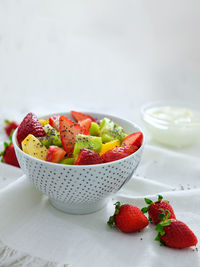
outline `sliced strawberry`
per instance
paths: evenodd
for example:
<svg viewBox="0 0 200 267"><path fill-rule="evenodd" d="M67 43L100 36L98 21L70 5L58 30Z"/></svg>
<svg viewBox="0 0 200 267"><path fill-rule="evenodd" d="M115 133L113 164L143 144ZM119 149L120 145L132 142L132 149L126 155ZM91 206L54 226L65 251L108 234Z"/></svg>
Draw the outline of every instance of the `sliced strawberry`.
<svg viewBox="0 0 200 267"><path fill-rule="evenodd" d="M57 163L61 161L61 159L62 161L66 153L65 150L64 150L61 148L57 146L50 146L47 152L46 161Z"/></svg>
<svg viewBox="0 0 200 267"><path fill-rule="evenodd" d="M82 127L89 131L89 128L90 130L92 120L88 118L89 119L86 119L82 121L77 122L80 124L81 128Z"/></svg>
<svg viewBox="0 0 200 267"><path fill-rule="evenodd" d="M89 135L89 131L88 131L84 128L82 128L79 124L75 123L66 117L64 116L60 116L59 123L60 130L60 134L62 145L68 156L71 156L74 148L76 135L79 134Z"/></svg>
<svg viewBox="0 0 200 267"><path fill-rule="evenodd" d="M78 157L75 162L74 165L87 165L98 164L103 163L103 161L101 157L97 152L87 149L82 149L78 156Z"/></svg>
<svg viewBox="0 0 200 267"><path fill-rule="evenodd" d="M56 115L49 118L49 124L55 129L59 132L59 120L60 116L58 115Z"/></svg>
<svg viewBox="0 0 200 267"><path fill-rule="evenodd" d="M79 112L75 111L71 111L71 113L73 117L75 120L76 121L78 122L79 120L79 122L83 120L88 119L88 118L92 120L90 121L95 121L95 120L92 116Z"/></svg>
<svg viewBox="0 0 200 267"><path fill-rule="evenodd" d="M5 131L8 137L9 136L13 133L12 132L20 125L18 123L14 121L11 122L7 120L5 122L6 124Z"/></svg>
<svg viewBox="0 0 200 267"><path fill-rule="evenodd" d="M126 146L122 147L118 147L108 151L101 156L104 162L107 163L105 162L110 162L121 159L130 155L136 151L137 151L138 147L134 146Z"/></svg>
<svg viewBox="0 0 200 267"><path fill-rule="evenodd" d="M142 132L137 132L129 135L123 140L122 145L123 146L137 146L139 148L142 144L143 140L143 136Z"/></svg>
<svg viewBox="0 0 200 267"><path fill-rule="evenodd" d="M32 113L28 113L21 123L18 128L17 135L17 139L19 144L30 134L34 135L36 137L46 136L45 132L42 127L36 115Z"/></svg>
<svg viewBox="0 0 200 267"><path fill-rule="evenodd" d="M17 159L13 144L11 143L9 144L5 142L4 145L5 149L4 151L0 153L0 156L2 156L2 162L4 162L4 163L18 167L20 167L20 166Z"/></svg>

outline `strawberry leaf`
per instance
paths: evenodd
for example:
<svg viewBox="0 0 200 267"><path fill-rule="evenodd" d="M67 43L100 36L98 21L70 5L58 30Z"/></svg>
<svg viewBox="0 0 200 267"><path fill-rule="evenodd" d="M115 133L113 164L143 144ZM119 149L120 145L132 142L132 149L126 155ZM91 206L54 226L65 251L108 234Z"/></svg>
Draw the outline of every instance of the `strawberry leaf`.
<svg viewBox="0 0 200 267"><path fill-rule="evenodd" d="M149 209L149 206L145 207L144 207L141 209L142 213L146 213Z"/></svg>
<svg viewBox="0 0 200 267"><path fill-rule="evenodd" d="M6 125L9 125L11 122L12 121L6 120L4 121Z"/></svg>
<svg viewBox="0 0 200 267"><path fill-rule="evenodd" d="M115 227L115 214L116 216L119 212L121 205L121 204L119 201L114 204L115 206L115 211L113 215L111 216L110 217L107 223L111 228Z"/></svg>
<svg viewBox="0 0 200 267"><path fill-rule="evenodd" d="M162 237L165 233L163 226L160 222L159 225L158 223L155 229Z"/></svg>
<svg viewBox="0 0 200 267"><path fill-rule="evenodd" d="M160 202L163 198L163 196L162 195L158 195L158 201L156 202Z"/></svg>
<svg viewBox="0 0 200 267"><path fill-rule="evenodd" d="M145 203L149 205L153 203L153 201L147 198L143 199L145 200Z"/></svg>
<svg viewBox="0 0 200 267"><path fill-rule="evenodd" d="M115 225L115 222L114 215L112 217L111 215L107 223L112 229Z"/></svg>
<svg viewBox="0 0 200 267"><path fill-rule="evenodd" d="M166 215L164 209L159 209L162 211L158 216L158 218L162 221L165 219Z"/></svg>
<svg viewBox="0 0 200 267"><path fill-rule="evenodd" d="M117 215L119 212L121 205L121 203L119 201L114 204L115 206L115 211L114 215Z"/></svg>

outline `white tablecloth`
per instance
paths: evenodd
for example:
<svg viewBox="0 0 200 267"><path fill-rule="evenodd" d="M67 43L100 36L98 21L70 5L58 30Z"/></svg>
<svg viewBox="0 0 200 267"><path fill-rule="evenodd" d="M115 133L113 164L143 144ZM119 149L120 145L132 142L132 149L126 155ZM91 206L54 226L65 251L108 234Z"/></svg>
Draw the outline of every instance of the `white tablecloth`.
<svg viewBox="0 0 200 267"><path fill-rule="evenodd" d="M197 158L152 146L146 146L142 161L134 176L118 193L108 204L105 208L98 212L87 215L69 215L58 211L51 206L47 197L41 195L29 182L25 175L0 191L0 238L1 242L0 257L1 266L48 266L62 266L84 267L103 266L107 267L116 266L160 267L161 262L163 267L174 266L188 267L191 263L194 267L200 266L200 257L198 251L193 248L180 250L163 247L153 240L156 234L154 225L150 225L141 232L126 234L110 229L106 224L108 218L113 212L113 202L118 199L123 203L132 203L140 207L144 206L144 195L156 199L157 193L162 193L170 202L174 208L177 218L185 222L200 239L200 230L199 226L200 216L199 204L200 200L200 169ZM5 165L0 165L1 176L9 178L16 174L16 169ZM15 262L18 258L20 263Z"/></svg>

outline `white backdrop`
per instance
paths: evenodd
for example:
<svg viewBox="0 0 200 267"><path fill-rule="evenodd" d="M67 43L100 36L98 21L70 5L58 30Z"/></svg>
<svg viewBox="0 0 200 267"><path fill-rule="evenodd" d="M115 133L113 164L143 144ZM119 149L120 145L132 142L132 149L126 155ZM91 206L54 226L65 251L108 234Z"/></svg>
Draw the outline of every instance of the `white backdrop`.
<svg viewBox="0 0 200 267"><path fill-rule="evenodd" d="M172 99L181 100L198 104L200 97L200 15L200 0L171 0L167 1L155 0L103 0L99 1L93 0L55 0L0 0L0 111L3 118L12 110L12 116L33 110L37 113L51 111L62 111L71 108L81 108L114 113L136 121L139 119L139 107L146 102L163 99Z"/></svg>

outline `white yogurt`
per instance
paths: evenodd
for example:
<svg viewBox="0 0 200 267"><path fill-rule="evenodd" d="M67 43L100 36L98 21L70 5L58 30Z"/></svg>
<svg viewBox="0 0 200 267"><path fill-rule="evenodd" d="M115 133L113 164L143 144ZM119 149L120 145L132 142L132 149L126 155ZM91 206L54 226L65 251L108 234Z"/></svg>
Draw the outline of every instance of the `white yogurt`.
<svg viewBox="0 0 200 267"><path fill-rule="evenodd" d="M163 144L175 147L182 147L194 143L200 136L200 113L187 108L175 106L156 106L148 108L143 112L143 118L145 125L153 139Z"/></svg>

